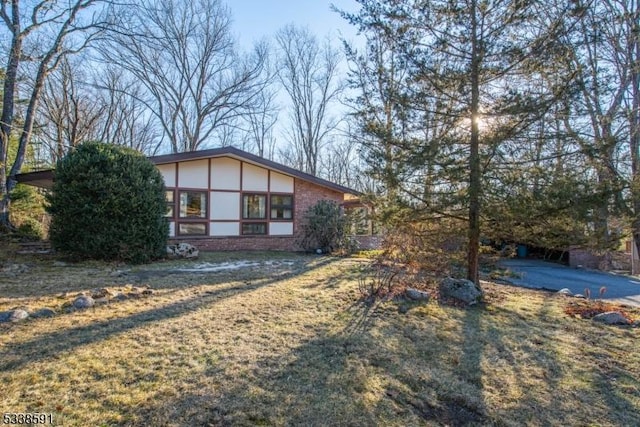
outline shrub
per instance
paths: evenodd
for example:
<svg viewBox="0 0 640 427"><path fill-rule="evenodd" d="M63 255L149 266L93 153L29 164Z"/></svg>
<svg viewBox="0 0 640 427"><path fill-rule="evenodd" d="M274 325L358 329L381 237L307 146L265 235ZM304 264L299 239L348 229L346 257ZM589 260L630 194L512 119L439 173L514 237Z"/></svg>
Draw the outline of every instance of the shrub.
<svg viewBox="0 0 640 427"><path fill-rule="evenodd" d="M23 184L18 184L11 193L11 202L10 221L16 228L17 236L24 239L31 240L39 240L45 238L48 232L48 217L45 212L45 199L42 190Z"/></svg>
<svg viewBox="0 0 640 427"><path fill-rule="evenodd" d="M164 216L166 210L164 181L160 173L148 159L134 150L120 146L92 142L82 144L58 162L56 166L53 190L48 199L48 212L52 215L50 238L53 248L75 258L88 258L108 260L118 260L139 263L158 258L165 254L168 235L168 224Z"/></svg>
<svg viewBox="0 0 640 427"><path fill-rule="evenodd" d="M319 250L324 253L330 253L341 249L349 252L356 249L352 241L348 235L348 220L343 214L338 204L333 201L325 200L321 200L307 210L304 215L302 220L300 237L298 242L301 247L308 251L315 251Z"/></svg>

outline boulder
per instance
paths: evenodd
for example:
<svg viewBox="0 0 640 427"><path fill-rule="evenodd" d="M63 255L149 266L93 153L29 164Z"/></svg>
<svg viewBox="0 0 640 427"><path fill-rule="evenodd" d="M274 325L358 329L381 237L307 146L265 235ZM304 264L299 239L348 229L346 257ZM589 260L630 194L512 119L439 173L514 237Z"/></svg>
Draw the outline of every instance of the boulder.
<svg viewBox="0 0 640 427"><path fill-rule="evenodd" d="M73 307L77 309L84 309L92 307L96 304L94 300L91 296L81 295L76 298L73 302Z"/></svg>
<svg viewBox="0 0 640 427"><path fill-rule="evenodd" d="M180 243L176 245L171 245L167 246L167 254L174 257L179 258L186 258L184 259L196 258L199 256L199 252L197 248L191 244L185 243Z"/></svg>
<svg viewBox="0 0 640 427"><path fill-rule="evenodd" d="M38 309L30 315L34 318L40 318L51 317L55 315L56 314L55 310L52 309L48 307L43 307L45 308Z"/></svg>
<svg viewBox="0 0 640 427"><path fill-rule="evenodd" d="M628 325L632 323L619 312L613 311L607 312L601 313L593 317L593 320L599 322L609 325Z"/></svg>
<svg viewBox="0 0 640 427"><path fill-rule="evenodd" d="M0 312L0 323L5 322L16 322L27 319L29 317L29 313L25 310L21 309L16 309L5 312Z"/></svg>
<svg viewBox="0 0 640 427"><path fill-rule="evenodd" d="M559 294L568 295L568 296L572 296L573 294L568 288L564 288L556 292Z"/></svg>
<svg viewBox="0 0 640 427"><path fill-rule="evenodd" d="M423 301L427 302L430 298L430 294L428 292L415 289L411 288L407 288L405 291L405 295L410 299L416 301Z"/></svg>
<svg viewBox="0 0 640 427"><path fill-rule="evenodd" d="M441 296L455 299L463 302L469 305L477 304L481 299L483 295L482 290L471 281L464 279L445 278L439 285L439 291Z"/></svg>

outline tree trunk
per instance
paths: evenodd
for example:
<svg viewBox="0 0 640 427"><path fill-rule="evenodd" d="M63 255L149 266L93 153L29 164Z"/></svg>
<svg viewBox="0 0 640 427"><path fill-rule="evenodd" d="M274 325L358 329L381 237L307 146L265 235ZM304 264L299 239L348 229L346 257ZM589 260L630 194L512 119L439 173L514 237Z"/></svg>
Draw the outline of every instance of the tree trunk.
<svg viewBox="0 0 640 427"><path fill-rule="evenodd" d="M479 148L479 78L481 58L481 49L479 45L477 23L477 2L473 0L471 4L471 41L472 45L471 62L471 134L469 164L470 169L469 184L469 214L468 237L468 265L467 278L479 286L479 254L480 232L480 202L481 182Z"/></svg>

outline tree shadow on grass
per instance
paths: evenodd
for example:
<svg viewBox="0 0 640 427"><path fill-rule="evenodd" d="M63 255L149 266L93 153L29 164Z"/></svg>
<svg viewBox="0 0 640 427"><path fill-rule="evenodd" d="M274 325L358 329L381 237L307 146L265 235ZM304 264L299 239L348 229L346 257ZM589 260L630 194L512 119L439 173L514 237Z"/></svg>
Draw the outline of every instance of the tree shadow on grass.
<svg viewBox="0 0 640 427"><path fill-rule="evenodd" d="M146 326L153 323L182 316L196 310L204 308L221 300L269 286L275 286L296 275L292 274L285 277L267 278L257 281L247 282L228 287L200 292L183 300L171 303L123 317L95 322L88 325L63 329L55 332L43 334L27 341L16 343L9 343L0 349L0 371L8 371L21 368L31 363L36 363L61 354L70 352L77 348L105 340L114 335ZM334 261L328 258L325 262L315 264L308 271L325 266ZM6 325L10 328L16 325Z"/></svg>
<svg viewBox="0 0 640 427"><path fill-rule="evenodd" d="M204 283L214 285L235 280L259 280L264 278L266 272L270 275L280 274L281 278L289 277L333 263L338 258L326 257L321 258L294 254L290 254L294 264L277 264L284 259L282 255L276 256L273 264L267 257L271 254L232 253L227 260L217 257L210 259L211 262L232 262L248 260L260 264L237 269L231 268L207 272L181 271L176 265L160 261L149 266L124 266L120 269L115 265L93 261L76 264L68 264L58 267L51 263L47 264L40 262L28 267L27 271L11 277L5 276L0 271L0 294L4 299L52 297L63 292L78 292L100 287L118 287L127 284L148 284L155 289L186 288L200 285ZM178 266L186 269L197 262ZM209 262L206 257L202 262Z"/></svg>

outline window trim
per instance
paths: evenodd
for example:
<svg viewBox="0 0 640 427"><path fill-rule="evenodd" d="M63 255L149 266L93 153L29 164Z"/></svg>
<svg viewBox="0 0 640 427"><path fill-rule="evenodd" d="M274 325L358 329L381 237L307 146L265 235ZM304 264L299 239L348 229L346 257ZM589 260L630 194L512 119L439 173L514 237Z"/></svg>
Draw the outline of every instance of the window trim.
<svg viewBox="0 0 640 427"><path fill-rule="evenodd" d="M294 222L295 212L295 197L293 193L282 193L279 192L275 193L269 193L269 221ZM272 211L275 207L276 209L291 210L291 218L278 218L272 216ZM291 197L291 204L289 205L275 204L277 205L272 204L272 198L275 197Z"/></svg>
<svg viewBox="0 0 640 427"><path fill-rule="evenodd" d="M243 236L269 236L269 228L268 221L242 221L240 224L240 235ZM252 224L259 225L264 225L264 228L265 232L263 233L245 233L244 229L244 225L254 225Z"/></svg>
<svg viewBox="0 0 640 427"><path fill-rule="evenodd" d="M199 221L203 222L209 220L209 191L205 189L178 188L177 191L176 205L175 216L177 220L182 222L185 221L187 222L192 221ZM180 208L181 198L182 193L200 193L204 194L204 216L181 216Z"/></svg>
<svg viewBox="0 0 640 427"><path fill-rule="evenodd" d="M241 209L241 222L262 222L268 220L269 200L268 193L262 192L242 192L240 197ZM257 196L264 197L264 206L265 208L263 217L259 217L255 218L251 217L245 217L245 197L249 197L251 196Z"/></svg>

